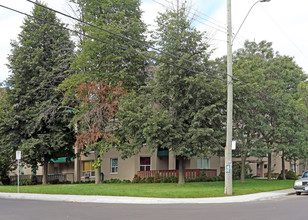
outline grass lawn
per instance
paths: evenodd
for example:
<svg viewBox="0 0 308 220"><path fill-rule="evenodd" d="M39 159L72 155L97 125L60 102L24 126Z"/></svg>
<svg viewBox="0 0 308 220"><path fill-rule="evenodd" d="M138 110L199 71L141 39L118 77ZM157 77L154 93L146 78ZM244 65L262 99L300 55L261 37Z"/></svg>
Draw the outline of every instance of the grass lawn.
<svg viewBox="0 0 308 220"><path fill-rule="evenodd" d="M91 184L76 184L54 185L44 185L24 186L20 186L20 192L25 193L59 194L90 195L126 196L143 197L179 198L191 198L214 197L224 196L224 182L197 182L192 183L187 183L183 185L179 185L174 183L158 183L150 184L142 183L134 184L130 183L112 184L103 184L99 185ZM270 181L264 180L248 179L243 185L238 181L233 181L233 195L239 195L285 189L292 188L293 186L294 180L274 180ZM17 186L6 186L0 185L0 192L17 192Z"/></svg>

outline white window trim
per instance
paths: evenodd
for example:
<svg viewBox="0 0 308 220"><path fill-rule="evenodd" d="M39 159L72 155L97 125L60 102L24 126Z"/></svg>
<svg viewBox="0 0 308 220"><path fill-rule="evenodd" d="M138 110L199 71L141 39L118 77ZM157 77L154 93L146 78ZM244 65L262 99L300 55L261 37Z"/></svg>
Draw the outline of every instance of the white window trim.
<svg viewBox="0 0 308 220"><path fill-rule="evenodd" d="M111 158L110 161L110 174L118 174L119 164L119 162L118 158ZM115 160L116 159L118 163L117 166L112 166L112 161ZM113 167L114 167L118 168L117 169L116 168L117 172L112 172Z"/></svg>
<svg viewBox="0 0 308 220"><path fill-rule="evenodd" d="M208 161L208 165L207 163L208 167L209 168L202 168L203 167L202 164L201 165L201 168L200 168L196 167L199 169L210 169L211 165L210 166L210 161L211 161L209 157L197 157L197 161L199 159L201 159L201 163L202 163L202 160L205 159ZM198 164L197 165L198 167Z"/></svg>
<svg viewBox="0 0 308 220"><path fill-rule="evenodd" d="M93 159L91 162L91 160L89 161L82 161L85 162L90 162L90 170L86 171L82 170L82 177L84 178L88 177L90 178L94 178L95 176L95 169L92 170L92 164L94 163ZM91 174L94 172L94 175Z"/></svg>
<svg viewBox="0 0 308 220"><path fill-rule="evenodd" d="M150 172L152 170L151 166L152 168L152 160L151 156L140 156L139 161L139 171L141 171L140 167L141 168L142 167L147 168L145 167L150 167L150 171L149 169ZM146 158L149 157L150 159L150 165L141 165L140 162L141 157L142 158ZM144 171L147 171L145 168Z"/></svg>

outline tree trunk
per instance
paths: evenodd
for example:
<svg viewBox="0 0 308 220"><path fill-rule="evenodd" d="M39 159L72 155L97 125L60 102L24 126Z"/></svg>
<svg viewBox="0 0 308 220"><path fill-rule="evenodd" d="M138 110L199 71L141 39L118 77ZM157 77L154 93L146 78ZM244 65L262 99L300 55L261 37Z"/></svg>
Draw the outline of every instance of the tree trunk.
<svg viewBox="0 0 308 220"><path fill-rule="evenodd" d="M44 160L43 171L43 175L42 184L45 185L48 183L48 167L49 157L46 155L44 155Z"/></svg>
<svg viewBox="0 0 308 220"><path fill-rule="evenodd" d="M241 183L245 183L245 177L246 173L245 166L246 158L246 154L242 156L241 159Z"/></svg>
<svg viewBox="0 0 308 220"><path fill-rule="evenodd" d="M282 170L281 175L282 173L282 179L285 180L286 180L286 176L285 173L286 175L285 170L285 161L284 154L284 150L282 150L282 158L281 156L282 160Z"/></svg>
<svg viewBox="0 0 308 220"><path fill-rule="evenodd" d="M101 165L99 159L99 157L95 151L95 184L100 184L102 183L101 178Z"/></svg>
<svg viewBox="0 0 308 220"><path fill-rule="evenodd" d="M185 174L184 159L183 157L179 157L178 159L179 165L179 173L178 184L182 185L183 184L185 183L185 178L184 180Z"/></svg>
<svg viewBox="0 0 308 220"><path fill-rule="evenodd" d="M270 181L271 179L271 161L272 163L271 158L272 156L270 151L268 154L268 173L267 180Z"/></svg>

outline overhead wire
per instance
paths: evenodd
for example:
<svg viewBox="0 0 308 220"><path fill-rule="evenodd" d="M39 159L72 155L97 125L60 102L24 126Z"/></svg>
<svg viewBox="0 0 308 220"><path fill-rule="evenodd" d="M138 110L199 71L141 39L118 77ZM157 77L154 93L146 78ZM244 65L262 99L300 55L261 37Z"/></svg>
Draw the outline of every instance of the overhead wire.
<svg viewBox="0 0 308 220"><path fill-rule="evenodd" d="M265 12L270 18L273 22L278 28L285 36L290 42L302 55L307 61L308 59L307 57L303 52L295 43L282 28L278 23L273 17L272 15L271 17L271 14L267 12L267 10L263 7L262 7Z"/></svg>
<svg viewBox="0 0 308 220"><path fill-rule="evenodd" d="M71 32L79 34L83 36L103 43L112 46L116 47L120 49L130 51L128 52L136 53L140 55L166 64L171 65L176 67L193 73L203 75L212 78L214 78L221 81L225 82L227 81L218 77L214 76L201 72L197 71L181 66L177 65L177 64L162 60L159 59L155 57L145 54L142 52L135 50L133 50L122 45L117 45L113 43L106 41L100 39L86 34L80 32L51 22L36 17L9 7L2 5L0 5L0 7L2 7L4 8L15 12L41 21L67 30Z"/></svg>
<svg viewBox="0 0 308 220"><path fill-rule="evenodd" d="M226 28L222 28L224 29L222 31L219 26L217 27L213 27L212 25L204 24L199 20L194 18L195 19L191 18L193 20L195 20L202 24L211 28L222 33L226 33ZM173 9L169 7L160 2L159 2L156 0L152 0L152 1L157 3L164 7L164 8L169 9Z"/></svg>
<svg viewBox="0 0 308 220"><path fill-rule="evenodd" d="M0 7L2 7L20 14L37 19L50 24L67 30L74 33L79 34L90 39L99 41L106 44L116 47L120 49L129 51L133 53L136 53L142 56L170 65L174 66L178 68L183 69L190 72L202 75L219 80L225 82L227 81L218 77L207 74L203 72L196 71L182 66L177 65L177 64L166 61L161 60L155 57L145 54L144 53L139 51L133 50L122 45L117 45L97 38L68 28L57 24L55 24L33 16L23 12L13 9L3 5L0 5ZM245 82L232 76L231 76L234 81L238 81L264 96L274 100L277 102L281 102L281 101L274 98L274 97L270 96L262 91L251 86ZM225 75L229 75L224 72L218 71L214 69L209 70L208 68L207 71L212 71ZM171 54L173 57L181 59L183 58ZM42 7L45 7L46 9L50 9L47 7L42 5ZM187 60L189 62L193 64L194 64L194 62ZM51 9L49 10L56 11L52 9ZM28 1L32 2L33 1L27 0ZM166 54L163 50L162 52ZM168 56L170 54L168 53L167 53ZM97 26L92 25L95 27Z"/></svg>

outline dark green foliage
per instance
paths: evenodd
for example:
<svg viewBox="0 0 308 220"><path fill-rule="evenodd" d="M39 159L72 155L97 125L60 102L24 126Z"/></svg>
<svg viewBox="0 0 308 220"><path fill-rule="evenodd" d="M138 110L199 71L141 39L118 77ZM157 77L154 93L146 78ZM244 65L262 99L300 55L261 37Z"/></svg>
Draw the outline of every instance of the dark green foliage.
<svg viewBox="0 0 308 220"><path fill-rule="evenodd" d="M78 56L72 65L72 70L75 73L61 85L61 89L66 91L67 101L74 98L76 87L80 84L88 81L108 79L111 84L114 85L121 81L124 87L128 92L137 89L144 84L147 78L146 67L146 60L142 55L123 49L114 46L109 44L87 38L83 38L80 43ZM80 26L76 27L86 34L115 45L138 51L142 53L148 49L135 42L130 41L116 35L121 35L144 44L146 43L145 36L146 27L141 18L142 12L140 8L140 0L118 0L114 1L106 0L71 0L78 4L81 19L110 32L107 32L90 26Z"/></svg>
<svg viewBox="0 0 308 220"><path fill-rule="evenodd" d="M225 172L223 172L221 171L219 175L219 176L222 182L223 181L225 180Z"/></svg>
<svg viewBox="0 0 308 220"><path fill-rule="evenodd" d="M133 183L140 183L141 182L141 178L136 175L138 174L135 174L133 179L132 182Z"/></svg>
<svg viewBox="0 0 308 220"><path fill-rule="evenodd" d="M113 179L113 178L109 180L104 180L103 183L107 183L114 184L122 183L123 182L119 179Z"/></svg>
<svg viewBox="0 0 308 220"><path fill-rule="evenodd" d="M36 175L31 175L30 182L31 180L31 185L37 185L38 183Z"/></svg>
<svg viewBox="0 0 308 220"><path fill-rule="evenodd" d="M192 157L193 155L206 154L212 151L222 148L224 141L225 133L222 122L224 120L223 109L225 108L224 93L225 86L222 82L203 75L160 62L156 62L153 68L153 78L146 87L141 88L138 92L130 94L121 101L120 110L117 115L122 124L117 131L117 137L120 141L118 149L122 151L123 157L127 157L137 154L145 143L153 152L160 148L171 150L177 157L181 161ZM204 34L192 27L192 23L187 17L188 10L185 5L177 11L168 10L157 18L158 28L153 36L157 46L166 52L174 54L191 62L173 58L162 53L156 56L161 60L174 63L194 70L203 72L209 67L208 56L209 58L208 46L204 41ZM209 71L205 71L207 74L214 74ZM179 173L183 175L183 170Z"/></svg>
<svg viewBox="0 0 308 220"><path fill-rule="evenodd" d="M9 176L1 176L1 178L0 179L3 185L10 185L10 181L11 183Z"/></svg>
<svg viewBox="0 0 308 220"><path fill-rule="evenodd" d="M239 162L234 162L232 166L233 171L232 172L233 179L237 179L237 180L241 178L241 163ZM246 175L252 172L252 169L248 163L246 163L245 166L245 175Z"/></svg>
<svg viewBox="0 0 308 220"><path fill-rule="evenodd" d="M131 180L127 180L125 179L121 182L124 183L131 183Z"/></svg>
<svg viewBox="0 0 308 220"><path fill-rule="evenodd" d="M50 184L59 184L60 183L59 179L54 179L48 182Z"/></svg>
<svg viewBox="0 0 308 220"><path fill-rule="evenodd" d="M298 178L294 171L293 170L289 170L286 174L286 179L293 180L297 180Z"/></svg>
<svg viewBox="0 0 308 220"><path fill-rule="evenodd" d="M12 74L6 82L8 103L12 108L9 115L8 125L9 129L7 145L9 150L13 146L22 149L23 160L30 165L36 167L38 163L45 164L51 159L55 159L62 156L73 157L72 147L74 142L74 131L68 127L71 117L61 105L63 94L55 90L58 86L68 75L67 71L73 59L74 49L74 45L70 38L69 32L60 27L64 26L56 16L55 13L41 7L35 6L31 14L37 18L29 17L25 18L22 28L17 41L12 41L12 49L8 59L9 63L8 66ZM57 26L49 24L54 22ZM44 178L45 184L48 181Z"/></svg>
<svg viewBox="0 0 308 220"><path fill-rule="evenodd" d="M161 181L161 177L159 173L157 171L154 176L154 183L160 183Z"/></svg>
<svg viewBox="0 0 308 220"><path fill-rule="evenodd" d="M149 177L147 178L146 179L146 183L154 183L154 177Z"/></svg>
<svg viewBox="0 0 308 220"><path fill-rule="evenodd" d="M9 173L9 171L13 170L16 166L16 161L14 157L15 155L15 150L16 152L18 146L14 145L17 141L16 139L15 141L16 135L17 134L12 134L11 130L11 126L14 121L12 121L11 116L12 108L9 103L7 98L7 90L3 88L0 88L0 179L4 179L5 182Z"/></svg>
<svg viewBox="0 0 308 220"><path fill-rule="evenodd" d="M206 174L203 170L200 175L195 178L195 182L207 182L210 180L209 176L208 178Z"/></svg>

